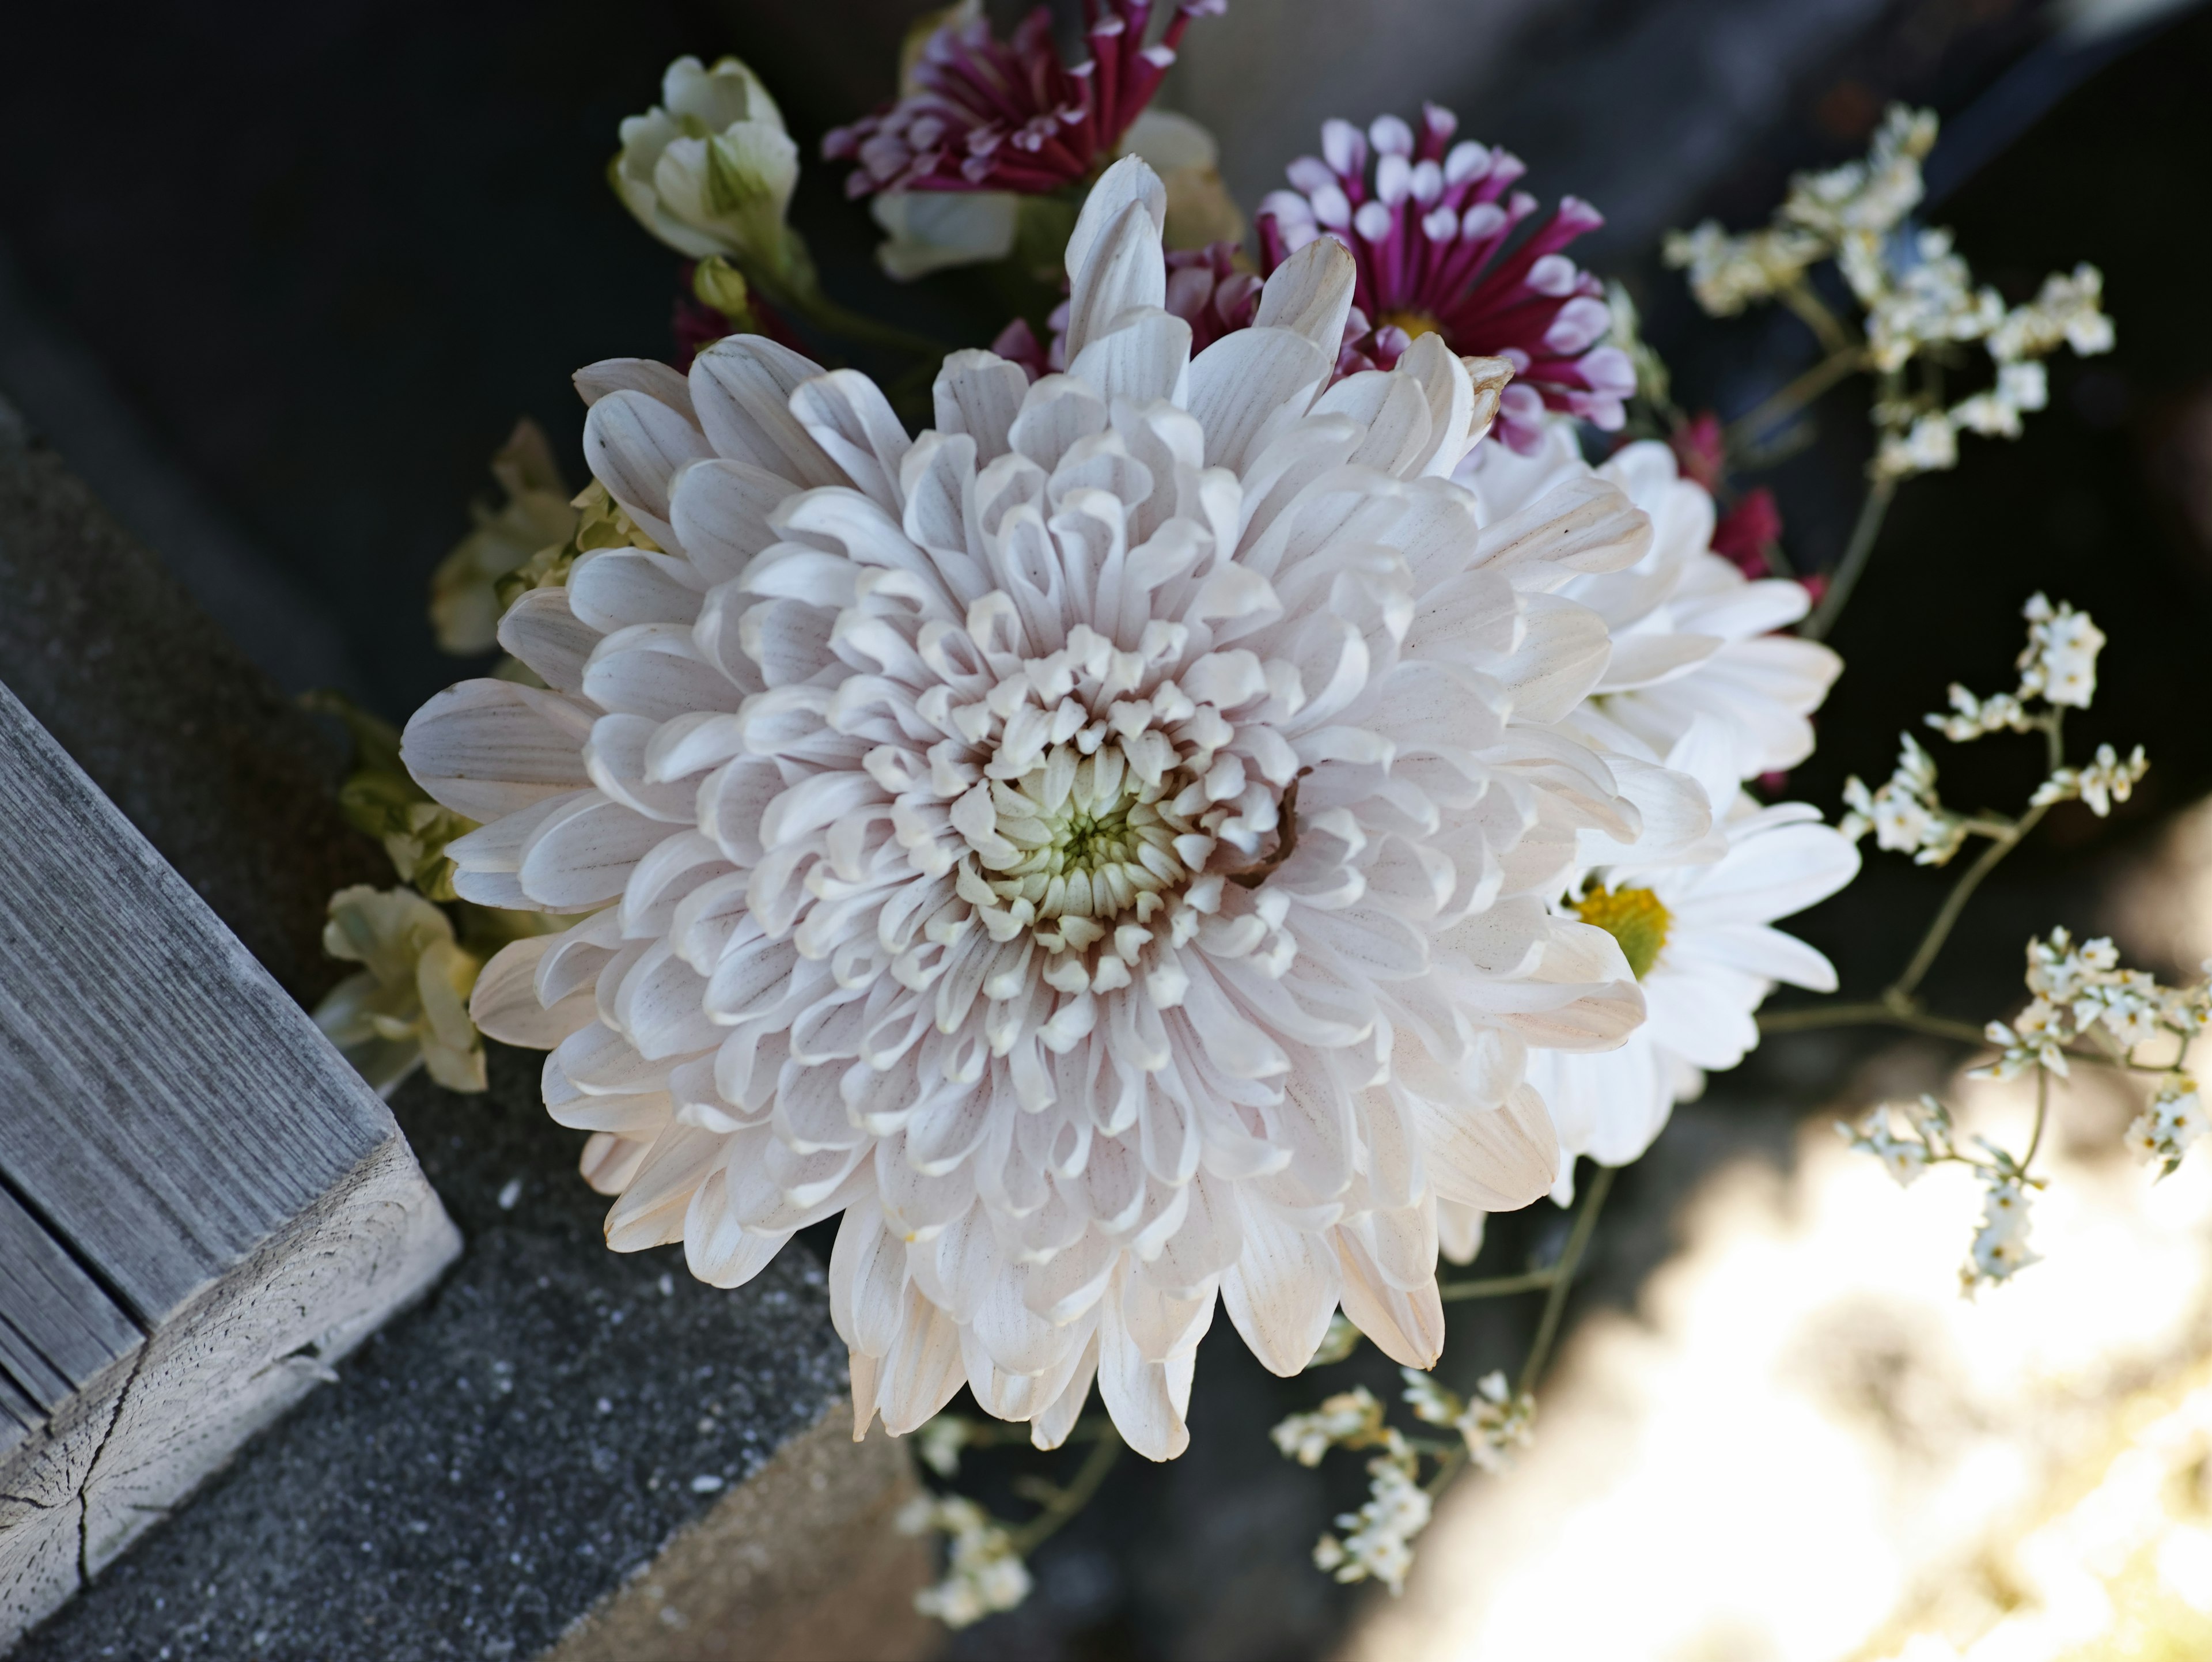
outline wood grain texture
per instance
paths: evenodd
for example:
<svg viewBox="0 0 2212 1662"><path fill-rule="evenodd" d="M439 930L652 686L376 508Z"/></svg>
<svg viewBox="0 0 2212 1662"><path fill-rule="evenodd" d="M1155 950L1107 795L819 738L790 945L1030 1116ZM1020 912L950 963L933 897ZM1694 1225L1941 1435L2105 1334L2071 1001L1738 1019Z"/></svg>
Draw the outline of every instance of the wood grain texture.
<svg viewBox="0 0 2212 1662"><path fill-rule="evenodd" d="M238 941L4 689L0 689L0 846L10 850L0 909L0 1179L36 1206L51 1227L149 1330L249 1256L394 1133L391 1116Z"/></svg>
<svg viewBox="0 0 2212 1662"><path fill-rule="evenodd" d="M115 1361L136 1350L143 1336L101 1288L10 1193L0 1188L0 1377L40 1409L50 1411L74 1390Z"/></svg>
<svg viewBox="0 0 2212 1662"><path fill-rule="evenodd" d="M459 1251L459 1239L387 1110L241 944L2 686L0 692L0 1653L172 1508L395 1310L421 1295Z"/></svg>

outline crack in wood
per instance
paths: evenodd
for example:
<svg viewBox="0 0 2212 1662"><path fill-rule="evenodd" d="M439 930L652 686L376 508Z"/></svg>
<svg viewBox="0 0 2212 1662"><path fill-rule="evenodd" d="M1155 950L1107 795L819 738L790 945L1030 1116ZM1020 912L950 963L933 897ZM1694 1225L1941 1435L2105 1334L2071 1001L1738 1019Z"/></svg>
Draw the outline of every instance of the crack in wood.
<svg viewBox="0 0 2212 1662"><path fill-rule="evenodd" d="M89 1561L89 1507L84 1494L99 1471L100 1464L119 1423L131 1391L137 1382L152 1344L142 1344L131 1362L129 1374L117 1392L107 1420L74 1496L78 1507L78 1586L89 1586L94 1575Z"/></svg>

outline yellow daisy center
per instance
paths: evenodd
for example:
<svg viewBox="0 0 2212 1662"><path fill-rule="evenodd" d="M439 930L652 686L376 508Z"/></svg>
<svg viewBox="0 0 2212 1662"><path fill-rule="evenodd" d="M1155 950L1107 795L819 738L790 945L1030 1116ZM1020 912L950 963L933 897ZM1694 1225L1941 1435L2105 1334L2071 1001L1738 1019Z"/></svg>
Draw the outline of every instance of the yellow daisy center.
<svg viewBox="0 0 2212 1662"><path fill-rule="evenodd" d="M1651 969L1665 944L1671 916L1652 891L1632 887L1612 889L1600 887L1593 889L1572 907L1580 919L1612 934L1619 943L1634 976L1641 981Z"/></svg>
<svg viewBox="0 0 2212 1662"><path fill-rule="evenodd" d="M1412 339L1417 339L1425 335L1442 332L1442 326L1433 316L1423 312L1409 310L1396 310L1383 313L1379 321L1382 326L1394 326L1402 331Z"/></svg>

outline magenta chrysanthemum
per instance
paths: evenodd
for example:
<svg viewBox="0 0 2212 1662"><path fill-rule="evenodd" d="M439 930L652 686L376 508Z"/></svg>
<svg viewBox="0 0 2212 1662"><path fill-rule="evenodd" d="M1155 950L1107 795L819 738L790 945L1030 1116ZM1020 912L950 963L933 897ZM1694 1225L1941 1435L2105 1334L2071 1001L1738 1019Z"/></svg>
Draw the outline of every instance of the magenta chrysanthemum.
<svg viewBox="0 0 2212 1662"><path fill-rule="evenodd" d="M1192 16L1224 11L1226 0L1183 0L1157 42L1146 44L1153 0L1085 0L1085 35L1093 56L1072 68L1063 64L1051 37L1051 13L1041 6L1018 27L1010 41L999 42L981 17L946 26L930 37L914 76L921 88L878 113L829 133L823 144L825 157L858 162L847 181L848 195L856 198L884 191L996 191L1044 194L1085 180L1103 164L1157 91Z"/></svg>
<svg viewBox="0 0 2212 1662"><path fill-rule="evenodd" d="M1389 367L1407 339L1437 332L1456 354L1504 358L1516 372L1501 406L1498 435L1524 452L1538 442L1544 407L1568 412L1609 430L1620 428L1635 375L1624 353L1602 343L1610 320L1600 283L1560 251L1603 220L1586 202L1567 196L1540 226L1513 240L1539 205L1531 195L1511 188L1526 169L1517 156L1470 142L1451 143L1458 122L1452 112L1425 104L1419 133L1395 115L1378 118L1364 134L1342 119L1323 124L1322 157L1300 157L1285 170L1294 190L1271 192L1257 217L1263 263L1268 271L1321 234L1333 235L1352 251L1358 267L1354 303L1373 333L1346 346L1352 368Z"/></svg>

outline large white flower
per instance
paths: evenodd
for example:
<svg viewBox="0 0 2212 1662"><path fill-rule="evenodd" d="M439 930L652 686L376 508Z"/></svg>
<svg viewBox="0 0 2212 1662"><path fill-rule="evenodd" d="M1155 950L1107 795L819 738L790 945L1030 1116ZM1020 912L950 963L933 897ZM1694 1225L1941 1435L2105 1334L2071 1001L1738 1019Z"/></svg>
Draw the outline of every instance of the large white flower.
<svg viewBox="0 0 2212 1662"><path fill-rule="evenodd" d="M1548 1115L1522 1080L1526 1047L1618 1044L1643 1002L1613 937L1553 910L1585 829L1632 840L1641 820L1595 754L1555 727L1598 680L1609 653L1602 621L1553 590L1643 557L1650 524L1611 484L1582 476L1502 521L1448 476L1488 423L1465 367L1434 340L1324 392L1352 298L1352 261L1324 239L1269 279L1256 324L1190 357L1188 326L1166 311L1158 180L1131 158L1095 187L1069 245L1071 373L1037 381L988 353L956 353L935 384L936 428L910 441L874 385L750 337L719 342L689 374L629 361L582 372L593 472L659 549L598 551L508 612L500 637L550 689L477 680L440 694L409 724L405 759L428 791L484 827L451 846L460 892L496 904L597 913L564 934L511 947L485 968L472 1008L493 1036L554 1047L544 1079L554 1117L600 1133L586 1156L618 1251L682 1240L696 1274L732 1286L757 1272L795 1229L842 1211L830 1278L860 1426L917 1427L963 1384L1048 1447L1066 1435L1093 1381L1132 1446L1158 1458L1181 1450L1194 1352L1218 1297L1256 1355L1283 1373L1308 1361L1338 1304L1391 1355L1425 1366L1440 1348L1436 1204L1523 1205L1552 1186L1558 1157Z"/></svg>
<svg viewBox="0 0 2212 1662"><path fill-rule="evenodd" d="M1748 581L1733 563L1710 551L1715 510L1709 493L1680 476L1668 447L1650 441L1627 445L1596 470L1583 461L1571 422L1553 420L1532 454L1522 455L1498 443L1484 446L1473 456L1465 476L1496 512L1512 513L1576 478L1594 474L1617 484L1653 519L1654 538L1649 552L1628 570L1581 577L1563 592L1604 616L1615 642L1612 661L1594 696L1572 718L1575 729L1604 749L1662 757L1702 717L1721 723L1735 748L1740 779L1796 766L1811 753L1814 740L1809 718L1841 670L1840 659L1825 645L1778 633L1806 615L1810 598L1802 584L1782 579Z"/></svg>

